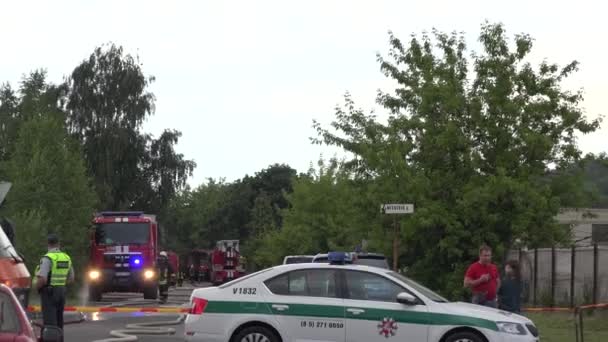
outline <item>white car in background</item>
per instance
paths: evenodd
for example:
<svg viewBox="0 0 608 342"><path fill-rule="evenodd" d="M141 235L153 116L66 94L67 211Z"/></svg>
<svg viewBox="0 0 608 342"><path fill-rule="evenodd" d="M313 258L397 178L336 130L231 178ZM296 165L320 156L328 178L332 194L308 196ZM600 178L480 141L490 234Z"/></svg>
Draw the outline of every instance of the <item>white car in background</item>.
<svg viewBox="0 0 608 342"><path fill-rule="evenodd" d="M464 303L452 303L412 280L389 270L375 267L344 264L344 253L329 254L330 263L307 263L277 266L244 277L218 287L196 289L191 296L191 309L185 321L185 341L226 342L300 342L308 341L359 342L399 341L412 342L538 342L538 332L532 321L525 317L490 308Z"/></svg>
<svg viewBox="0 0 608 342"><path fill-rule="evenodd" d="M289 255L291 256L286 256L283 261L283 264L290 264L305 263L309 263L313 261L314 256L310 255Z"/></svg>
<svg viewBox="0 0 608 342"><path fill-rule="evenodd" d="M363 265L389 269L388 262L386 258L383 254L375 253L352 252L347 255L346 263L349 264ZM329 263L329 259L328 254L321 254L321 253L314 256L312 262L315 263Z"/></svg>

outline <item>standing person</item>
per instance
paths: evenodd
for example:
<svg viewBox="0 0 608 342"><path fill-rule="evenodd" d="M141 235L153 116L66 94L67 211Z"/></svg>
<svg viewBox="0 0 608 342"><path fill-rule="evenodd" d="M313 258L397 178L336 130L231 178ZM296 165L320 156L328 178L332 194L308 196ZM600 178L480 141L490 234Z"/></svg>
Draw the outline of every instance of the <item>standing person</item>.
<svg viewBox="0 0 608 342"><path fill-rule="evenodd" d="M189 278L192 285L194 285L195 281L196 281L195 276L195 269L194 264L190 264L189 269Z"/></svg>
<svg viewBox="0 0 608 342"><path fill-rule="evenodd" d="M159 288L160 298L162 302L166 302L168 297L168 290L169 286L168 281L170 276L174 274L173 268L168 259L168 254L164 251L160 251L160 257L158 261L159 281Z"/></svg>
<svg viewBox="0 0 608 342"><path fill-rule="evenodd" d="M519 314L521 310L521 295L522 289L519 265L518 261L514 260L507 261L505 268L505 276L498 291L499 303L499 307L504 310Z"/></svg>
<svg viewBox="0 0 608 342"><path fill-rule="evenodd" d="M63 329L63 313L65 304L66 290L66 284L74 282L74 274L71 259L68 255L60 250L59 241L58 237L54 234L50 234L47 239L48 247L48 251L41 259L36 272L36 287L41 298L41 302L44 325L49 325L56 326Z"/></svg>
<svg viewBox="0 0 608 342"><path fill-rule="evenodd" d="M492 249L486 245L482 245L479 249L479 260L468 267L464 280L464 286L470 288L472 291L472 303L495 308L497 307L497 293L500 283L499 273L497 267L491 262L492 254Z"/></svg>

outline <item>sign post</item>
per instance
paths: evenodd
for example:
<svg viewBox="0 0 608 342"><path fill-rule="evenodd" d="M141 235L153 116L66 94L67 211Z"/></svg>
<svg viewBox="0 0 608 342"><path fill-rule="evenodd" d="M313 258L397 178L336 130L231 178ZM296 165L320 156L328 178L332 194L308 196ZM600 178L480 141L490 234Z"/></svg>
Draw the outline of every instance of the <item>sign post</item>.
<svg viewBox="0 0 608 342"><path fill-rule="evenodd" d="M414 204L381 204L381 210L382 214L394 215L393 250L393 271L397 272L398 268L399 243L400 237L400 227L399 222L396 215L405 214L412 214L414 211Z"/></svg>

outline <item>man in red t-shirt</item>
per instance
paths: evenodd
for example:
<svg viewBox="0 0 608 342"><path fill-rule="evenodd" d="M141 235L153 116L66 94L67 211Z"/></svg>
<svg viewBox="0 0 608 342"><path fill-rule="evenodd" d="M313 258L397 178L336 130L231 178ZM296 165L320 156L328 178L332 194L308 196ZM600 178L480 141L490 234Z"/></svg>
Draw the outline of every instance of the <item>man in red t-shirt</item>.
<svg viewBox="0 0 608 342"><path fill-rule="evenodd" d="M500 285L500 277L496 266L491 263L492 251L490 247L486 245L482 245L479 250L479 260L468 267L464 280L464 286L472 289L472 303L496 308L497 306L496 294Z"/></svg>

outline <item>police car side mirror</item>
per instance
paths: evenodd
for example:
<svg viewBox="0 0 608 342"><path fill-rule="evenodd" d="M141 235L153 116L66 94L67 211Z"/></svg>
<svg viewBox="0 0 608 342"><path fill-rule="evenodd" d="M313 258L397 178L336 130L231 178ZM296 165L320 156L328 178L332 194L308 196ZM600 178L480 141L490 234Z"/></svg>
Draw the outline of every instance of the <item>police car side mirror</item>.
<svg viewBox="0 0 608 342"><path fill-rule="evenodd" d="M397 302L401 303L402 304L410 306L417 305L418 303L417 299L412 295L406 292L402 292L397 295Z"/></svg>
<svg viewBox="0 0 608 342"><path fill-rule="evenodd" d="M39 342L62 342L63 340L63 332L61 328L54 326L44 326L42 329L40 339L39 337Z"/></svg>

